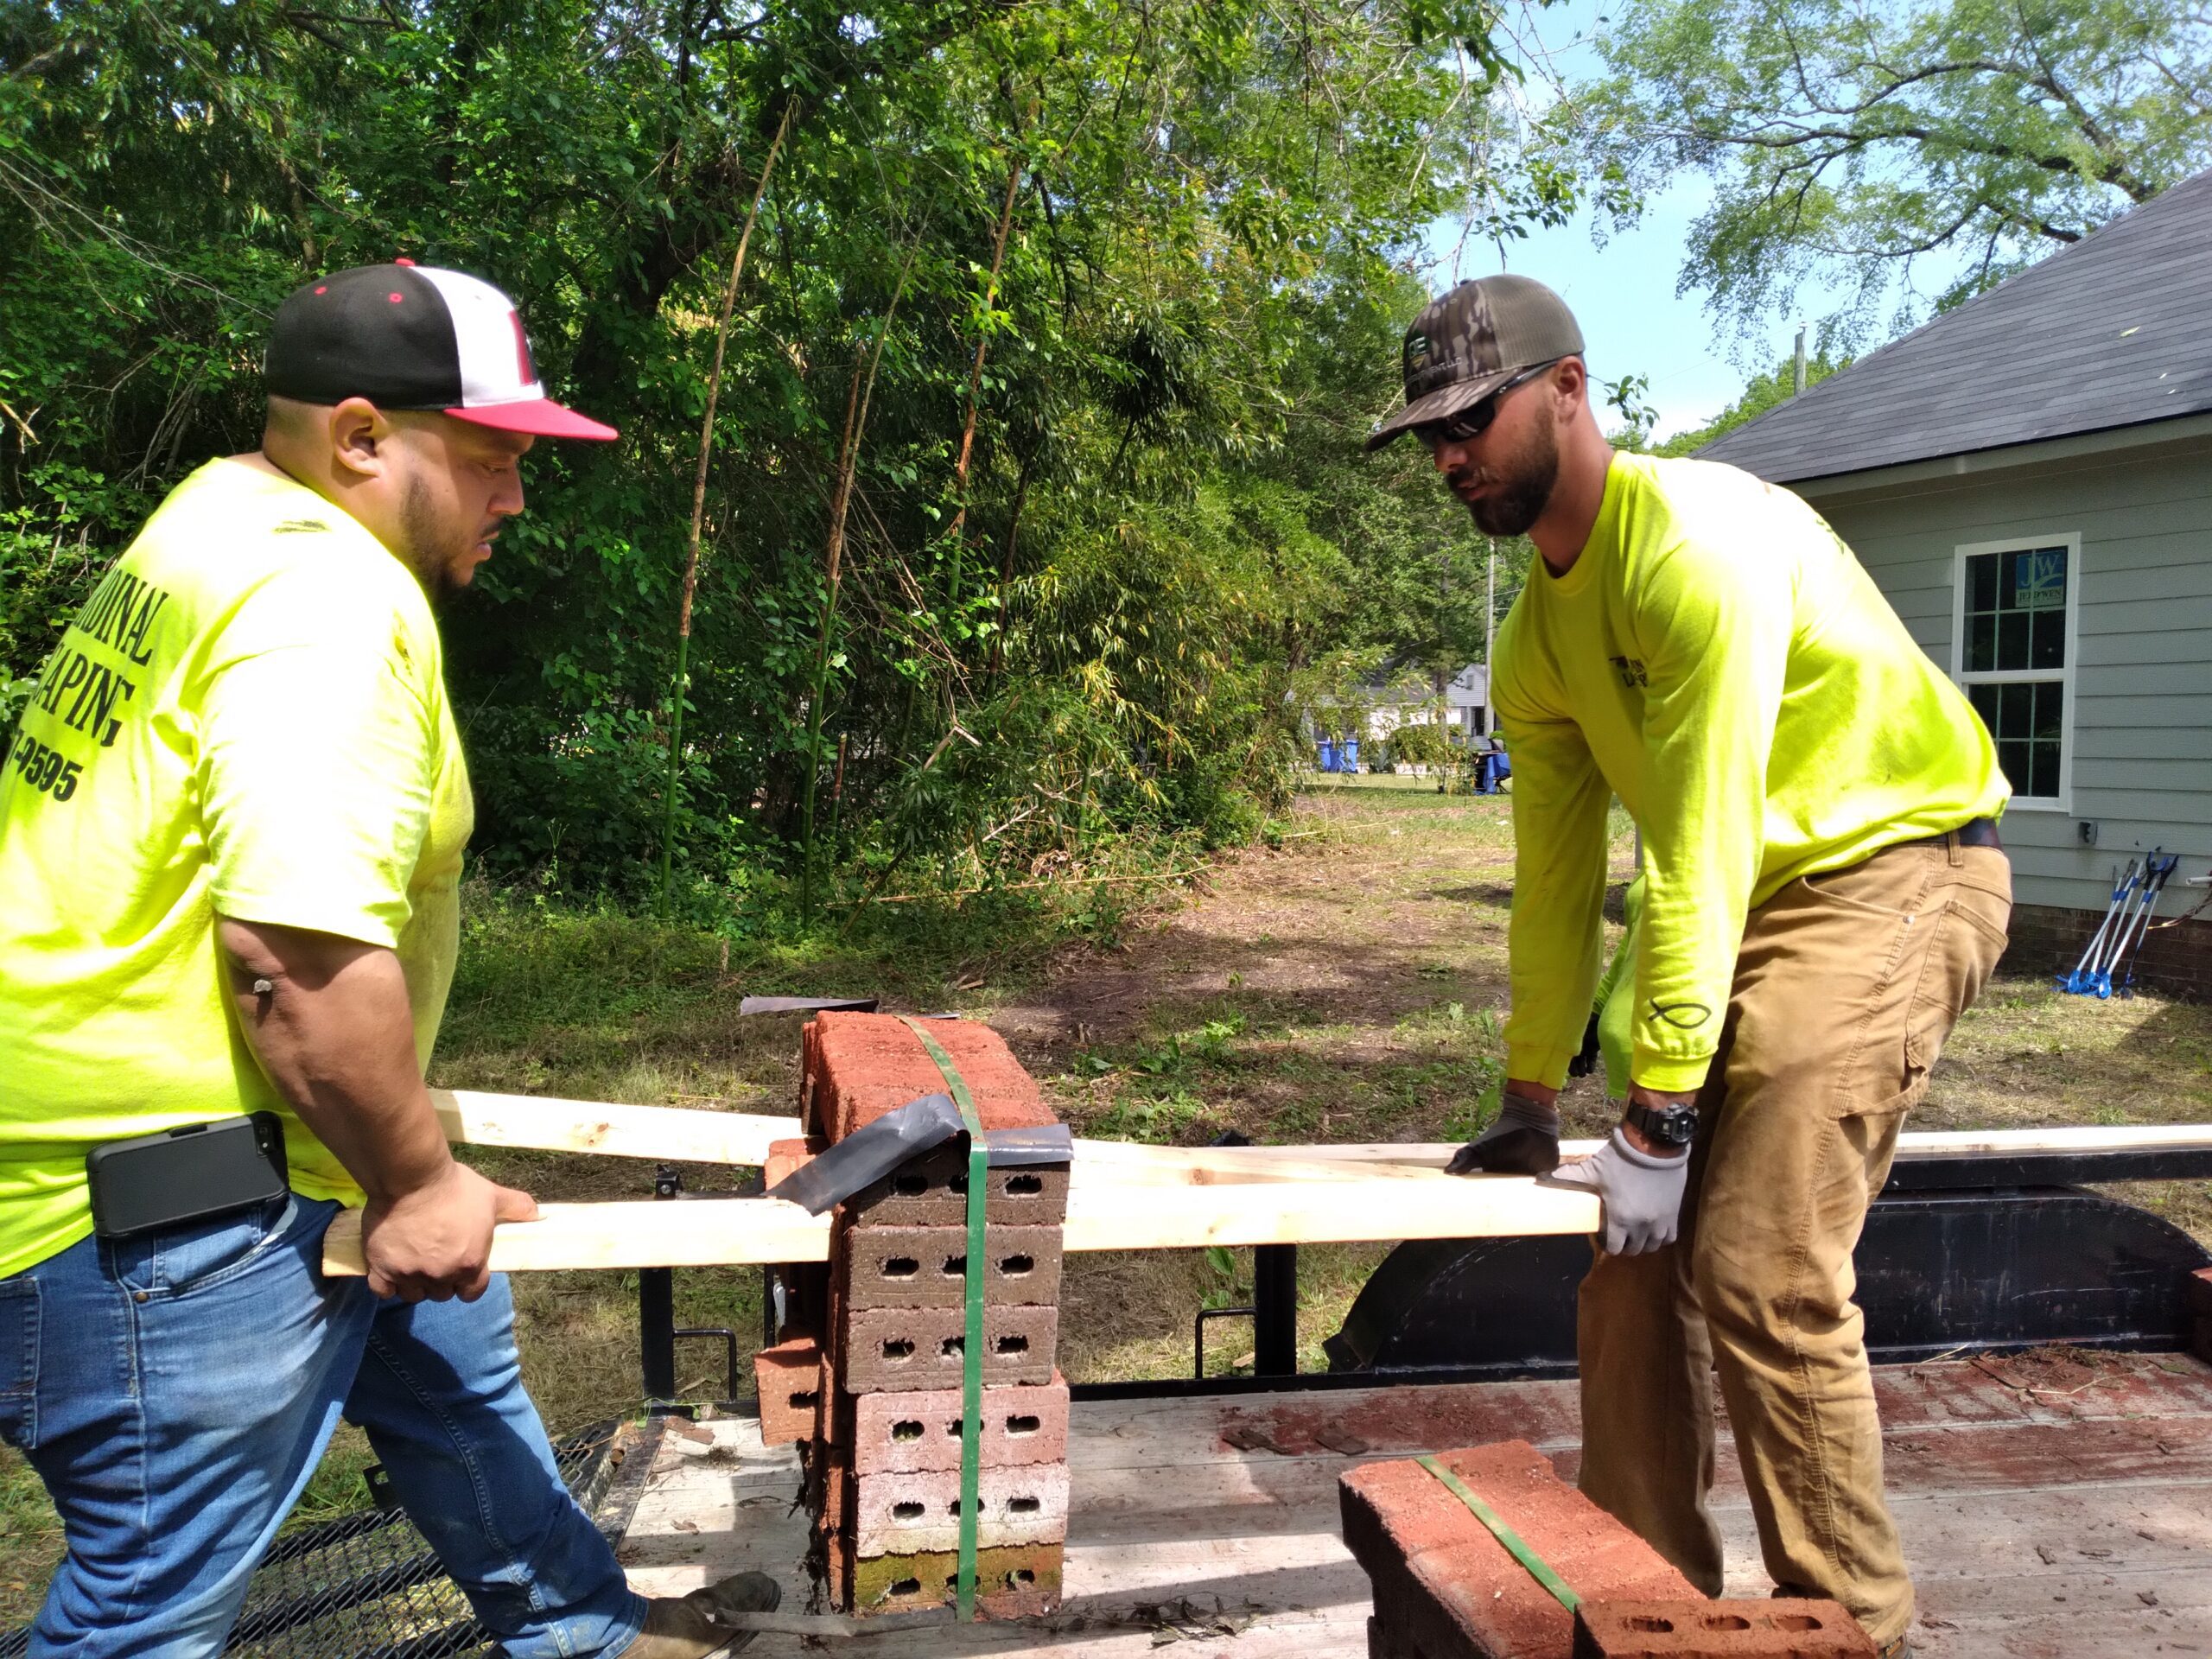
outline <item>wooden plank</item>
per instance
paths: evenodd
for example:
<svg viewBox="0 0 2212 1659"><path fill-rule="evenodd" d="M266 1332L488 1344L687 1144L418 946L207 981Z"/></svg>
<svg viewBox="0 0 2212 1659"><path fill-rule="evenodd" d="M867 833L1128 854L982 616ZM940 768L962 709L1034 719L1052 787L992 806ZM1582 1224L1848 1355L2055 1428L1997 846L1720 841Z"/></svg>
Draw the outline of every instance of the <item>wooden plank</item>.
<svg viewBox="0 0 2212 1659"><path fill-rule="evenodd" d="M1235 1245L1590 1233L1598 1225L1599 1201L1585 1192L1546 1188L1519 1176L1411 1182L1357 1177L1340 1180L1254 1182L1207 1188L1204 1203L1183 1197L1163 1204L1159 1188L1101 1183L1071 1187L1065 1244L1069 1250L1126 1250ZM538 1221L501 1224L494 1233L491 1265L499 1271L785 1263L827 1259L830 1222L779 1199L750 1198L682 1203L655 1200L543 1205ZM364 1273L358 1211L346 1211L334 1222L325 1241L325 1271L342 1275Z"/></svg>
<svg viewBox="0 0 2212 1659"><path fill-rule="evenodd" d="M799 1135L796 1118L463 1091L430 1091L448 1138L460 1143L537 1147L677 1161L721 1162L756 1166L765 1161L768 1142ZM1428 1177L1449 1160L1461 1142L1305 1144L1190 1148L1078 1138L1074 1172L1110 1173L1106 1189L1139 1183L1147 1172L1165 1174L1175 1185L1209 1185L1220 1179L1319 1181ZM2212 1148L2212 1124L1944 1132L1908 1131L1899 1138L1898 1160L2055 1152L2092 1153ZM1561 1149L1569 1158L1595 1152L1599 1141L1568 1141Z"/></svg>
<svg viewBox="0 0 2212 1659"><path fill-rule="evenodd" d="M655 1200L543 1205L536 1222L500 1224L494 1231L490 1264L499 1271L782 1263L827 1260L830 1218L810 1216L800 1205L763 1198L691 1202ZM339 1276L358 1276L365 1272L360 1237L360 1211L346 1210L334 1219L324 1240L324 1272Z"/></svg>
<svg viewBox="0 0 2212 1659"><path fill-rule="evenodd" d="M1896 1157L1901 1162L1952 1157L2009 1157L2031 1154L2083 1154L2212 1149L2212 1124L1948 1131L1907 1131L1900 1135ZM1332 1162L1365 1165L1385 1162L1436 1167L1446 1163L1462 1142L1433 1143L1349 1143L1323 1147L1260 1147L1241 1149L1261 1159L1281 1155L1293 1158L1323 1154ZM1595 1153L1600 1141L1563 1141L1562 1155L1571 1158Z"/></svg>
<svg viewBox="0 0 2212 1659"><path fill-rule="evenodd" d="M2093 1126L2003 1130L1925 1131L1901 1134L1897 1158L1900 1161L1951 1157L2000 1157L2034 1154L2133 1153L2212 1148L2212 1124L2104 1127Z"/></svg>
<svg viewBox="0 0 2212 1659"><path fill-rule="evenodd" d="M684 1162L710 1162L757 1167L765 1164L771 1141L799 1136L798 1118L461 1090L431 1090L431 1099L449 1142L586 1153Z"/></svg>
<svg viewBox="0 0 2212 1659"><path fill-rule="evenodd" d="M1334 1148L1325 1144L1192 1148L1077 1138L1074 1171L1109 1169L1116 1181L1155 1173L1175 1184L1199 1185L1247 1180L1358 1179L1363 1176L1418 1180L1439 1178L1441 1170L1408 1165L1338 1160Z"/></svg>
<svg viewBox="0 0 2212 1659"><path fill-rule="evenodd" d="M798 1118L527 1096L435 1090L430 1094L448 1140L455 1143L576 1152L670 1161L723 1163L754 1168L765 1164L771 1142L800 1137ZM1107 1164L1133 1182L1156 1176L1160 1185L1201 1185L1236 1179L1340 1179L1359 1172L1329 1167L1326 1147L1302 1148L1313 1161L1302 1166L1273 1157L1252 1159L1249 1147L1181 1147L1077 1139L1077 1166ZM1427 1171L1386 1172L1420 1179Z"/></svg>
<svg viewBox="0 0 2212 1659"><path fill-rule="evenodd" d="M1126 1195L1104 1188L1071 1189L1065 1237L1069 1250L1117 1250L1292 1243L1322 1243L1591 1233L1598 1227L1599 1202L1585 1192L1544 1187L1526 1177L1488 1177L1417 1183L1359 1179L1290 1183L1257 1183L1209 1188L1202 1202L1132 1205Z"/></svg>

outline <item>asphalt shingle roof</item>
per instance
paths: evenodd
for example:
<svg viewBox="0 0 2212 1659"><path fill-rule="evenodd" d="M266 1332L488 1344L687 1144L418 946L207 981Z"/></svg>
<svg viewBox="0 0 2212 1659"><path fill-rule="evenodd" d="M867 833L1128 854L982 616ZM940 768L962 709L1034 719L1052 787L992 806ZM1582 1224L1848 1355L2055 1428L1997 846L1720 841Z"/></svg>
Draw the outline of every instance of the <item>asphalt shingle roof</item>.
<svg viewBox="0 0 2212 1659"><path fill-rule="evenodd" d="M1790 482L2172 418L2212 410L2212 170L2190 178L2069 246L1700 449L1700 458L1730 462L1775 482Z"/></svg>

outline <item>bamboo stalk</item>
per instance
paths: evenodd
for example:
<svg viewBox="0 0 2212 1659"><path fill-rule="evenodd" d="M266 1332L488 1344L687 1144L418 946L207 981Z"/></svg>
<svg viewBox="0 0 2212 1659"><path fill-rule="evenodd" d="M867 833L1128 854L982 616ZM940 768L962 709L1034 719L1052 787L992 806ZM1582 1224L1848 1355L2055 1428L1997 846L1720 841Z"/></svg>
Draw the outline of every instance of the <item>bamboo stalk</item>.
<svg viewBox="0 0 2212 1659"><path fill-rule="evenodd" d="M670 728L669 760L658 882L658 906L664 916L669 903L675 827L680 797L682 727L688 682L688 659L714 429L734 301L743 274L751 236L781 146L788 132L795 105L787 101L761 168L723 292L699 444L679 613L678 640Z"/></svg>
<svg viewBox="0 0 2212 1659"><path fill-rule="evenodd" d="M1009 168L1004 200L995 231L992 260L983 294L984 326L978 338L969 382L964 422L954 470L956 510L948 531L952 561L948 610L956 609L959 604L964 558L964 525L969 506L968 486L979 411L981 384L989 343L988 316L996 296L1024 162L1018 156Z"/></svg>
<svg viewBox="0 0 2212 1659"><path fill-rule="evenodd" d="M812 915L815 872L814 822L831 639L842 575L842 557L859 452L883 350L920 248L918 231L878 328L871 352L855 362L846 413L824 552L825 589L810 708L806 780L802 812L802 918Z"/></svg>

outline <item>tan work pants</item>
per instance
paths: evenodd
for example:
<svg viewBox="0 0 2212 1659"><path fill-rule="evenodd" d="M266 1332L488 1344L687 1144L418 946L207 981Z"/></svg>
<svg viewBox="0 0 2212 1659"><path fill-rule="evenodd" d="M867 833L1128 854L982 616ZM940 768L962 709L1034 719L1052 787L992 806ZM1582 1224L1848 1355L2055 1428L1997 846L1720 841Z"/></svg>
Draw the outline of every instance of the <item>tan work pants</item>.
<svg viewBox="0 0 2212 1659"><path fill-rule="evenodd" d="M1600 1255L1580 1289L1579 1333L1584 1443L1581 1490L1650 1542L1708 1595L1722 1587L1722 1547L1706 1501L1715 1471L1711 1375L1717 1369L1769 1571L1782 1593L1832 1597L1853 1611L1883 1647L1903 1633L1913 1617L1912 1587L1884 1494L1881 1443L1852 1259L1871 1200L1885 1183L1904 1114L1924 1095L1929 1070L1958 1016L1976 997L2003 950L2011 905L2009 862L1997 849L1961 848L1951 836L1942 845L1891 848L1847 870L1792 882L1748 918L1720 1045L1703 1092L1678 1243L1635 1257Z"/></svg>

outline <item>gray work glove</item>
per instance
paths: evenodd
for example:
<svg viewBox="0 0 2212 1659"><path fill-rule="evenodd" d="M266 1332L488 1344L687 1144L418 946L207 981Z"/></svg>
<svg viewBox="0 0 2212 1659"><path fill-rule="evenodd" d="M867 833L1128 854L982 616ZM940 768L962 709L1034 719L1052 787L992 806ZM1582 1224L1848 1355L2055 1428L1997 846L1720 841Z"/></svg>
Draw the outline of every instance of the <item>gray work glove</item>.
<svg viewBox="0 0 2212 1659"><path fill-rule="evenodd" d="M1602 1199L1603 1248L1607 1254L1630 1255L1657 1249L1675 1242L1689 1160L1688 1150L1670 1157L1651 1155L1632 1147L1618 1127L1599 1153L1541 1177L1542 1185L1592 1190Z"/></svg>
<svg viewBox="0 0 2212 1659"><path fill-rule="evenodd" d="M1457 1176L1482 1173L1546 1175L1559 1166L1559 1116L1557 1109L1517 1094L1503 1095L1499 1116L1472 1141L1459 1149L1447 1166L1447 1173Z"/></svg>

